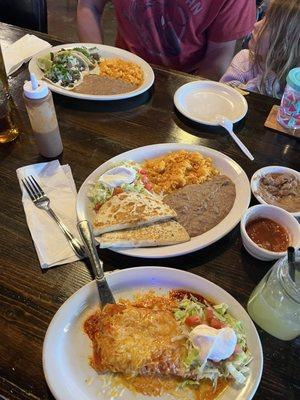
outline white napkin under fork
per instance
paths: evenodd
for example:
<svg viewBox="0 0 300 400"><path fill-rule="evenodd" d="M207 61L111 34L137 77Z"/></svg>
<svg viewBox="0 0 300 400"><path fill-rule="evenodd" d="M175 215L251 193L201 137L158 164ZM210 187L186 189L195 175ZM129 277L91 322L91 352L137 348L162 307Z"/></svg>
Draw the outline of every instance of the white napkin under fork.
<svg viewBox="0 0 300 400"><path fill-rule="evenodd" d="M45 211L38 208L34 205L20 179L33 175L46 194L50 199L50 206L61 219L75 237L79 240L79 234L77 230L76 199L77 193L71 170L69 165L65 165L61 166L57 160L30 165L17 169L17 174L22 192L22 200L27 222L37 253L40 262L41 268L48 268L57 265L73 262L79 259L73 251L63 233L57 224Z"/></svg>

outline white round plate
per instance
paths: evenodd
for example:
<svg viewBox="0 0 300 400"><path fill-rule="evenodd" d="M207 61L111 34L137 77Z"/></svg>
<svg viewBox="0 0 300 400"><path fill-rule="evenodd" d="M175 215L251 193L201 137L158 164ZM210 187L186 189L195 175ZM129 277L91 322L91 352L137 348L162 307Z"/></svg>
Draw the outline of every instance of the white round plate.
<svg viewBox="0 0 300 400"><path fill-rule="evenodd" d="M89 365L89 357L92 353L90 340L83 331L83 323L89 313L98 303L98 294L94 280L81 288L64 303L55 315L48 328L43 347L43 365L45 377L51 391L57 400L112 400L109 388L104 389L104 382ZM194 274L179 270L161 267L137 267L120 271L116 271L107 275L108 283L117 299L121 297L130 299L134 293L155 289L157 293L163 294L174 288L180 288L199 293L206 297L212 298L216 303L223 302L229 305L229 310L232 315L243 322L249 348L254 360L249 364L250 372L244 385L239 387L231 385L217 398L221 400L250 400L257 389L261 378L263 363L263 355L260 340L255 327L245 310L233 297L221 288L207 280ZM116 400L145 400L149 399L164 400L170 400L170 396L153 397L134 394L126 390L121 397L112 397Z"/></svg>
<svg viewBox="0 0 300 400"><path fill-rule="evenodd" d="M138 257L155 258L171 257L186 254L204 248L220 239L232 230L239 222L242 216L249 206L251 195L250 185L246 174L240 166L233 160L227 156L215 150L203 146L175 143L166 143L141 147L121 154L109 160L100 166L93 172L88 177L82 185L78 193L77 200L77 214L78 220L87 219L92 221L91 204L87 196L90 186L106 171L120 161L129 160L140 162L146 159L154 158L166 153L183 149L191 151L197 151L206 157L210 157L213 161L215 166L221 173L226 175L234 182L236 189L236 198L233 207L227 216L216 226L202 235L193 238L187 242L175 245L167 246L144 248L112 249L112 250L122 254Z"/></svg>
<svg viewBox="0 0 300 400"><path fill-rule="evenodd" d="M150 65L138 56L125 50L110 46L97 44L85 43L73 43L71 44L59 45L43 51L33 57L29 64L29 72L35 73L38 79L42 79L43 73L37 65L37 58L38 58L51 52L56 52L62 49L67 49L84 46L88 48L91 47L97 47L101 51L101 55L104 59L110 57L123 59L123 60L132 62L140 66L144 74L144 81L142 85L135 90L126 93L111 95L96 95L76 93L59 87L47 82L49 87L53 92L70 97L89 100L120 100L136 96L144 92L150 88L154 81L154 73Z"/></svg>
<svg viewBox="0 0 300 400"><path fill-rule="evenodd" d="M251 179L251 189L253 194L259 203L264 204L268 204L258 193L258 187L260 179L265 175L271 173L288 173L294 175L298 180L300 183L300 172L290 168L282 166L266 166L256 171L253 175ZM291 214L297 218L300 218L300 211L296 212L292 212L289 214ZM280 206L275 205L278 207Z"/></svg>
<svg viewBox="0 0 300 400"><path fill-rule="evenodd" d="M196 122L215 126L219 124L216 121L216 115L223 115L234 123L240 120L246 115L248 108L247 102L243 96L238 91L231 87L222 83L202 80L200 81L191 82L182 86L175 92L174 101L176 108L186 117Z"/></svg>

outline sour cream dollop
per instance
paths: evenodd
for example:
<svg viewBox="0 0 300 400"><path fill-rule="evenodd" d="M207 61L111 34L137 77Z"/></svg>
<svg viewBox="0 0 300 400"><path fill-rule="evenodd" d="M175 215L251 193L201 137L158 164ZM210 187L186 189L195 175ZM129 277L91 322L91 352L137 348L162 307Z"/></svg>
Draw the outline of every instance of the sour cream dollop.
<svg viewBox="0 0 300 400"><path fill-rule="evenodd" d="M208 359L217 362L229 358L233 353L235 349L237 342L237 337L235 331L231 328L227 327L220 329L216 329L203 324L197 326L190 332L189 336L195 348L198 349L200 357L203 362L206 362Z"/></svg>
<svg viewBox="0 0 300 400"><path fill-rule="evenodd" d="M136 170L129 167L119 166L111 169L105 172L104 174L100 176L99 181L103 184L112 188L120 187L123 184L129 184L133 182L136 178Z"/></svg>

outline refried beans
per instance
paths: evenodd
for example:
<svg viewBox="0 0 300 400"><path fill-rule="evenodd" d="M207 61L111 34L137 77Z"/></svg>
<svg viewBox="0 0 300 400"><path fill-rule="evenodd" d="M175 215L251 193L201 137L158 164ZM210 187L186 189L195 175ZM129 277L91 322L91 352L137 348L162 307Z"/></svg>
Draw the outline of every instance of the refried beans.
<svg viewBox="0 0 300 400"><path fill-rule="evenodd" d="M211 229L222 221L230 211L234 203L236 195L236 191L234 183L227 176L221 175L213 177L210 181L199 184L191 184L179 189L164 197L163 201L176 211L178 221L187 231L191 237L195 237L204 233Z"/></svg>
<svg viewBox="0 0 300 400"><path fill-rule="evenodd" d="M79 85L74 88L73 92L85 94L98 95L111 95L125 93L130 92L135 90L139 87L131 83L126 82L122 80L94 74L90 74L92 75L87 75L83 78L83 82Z"/></svg>

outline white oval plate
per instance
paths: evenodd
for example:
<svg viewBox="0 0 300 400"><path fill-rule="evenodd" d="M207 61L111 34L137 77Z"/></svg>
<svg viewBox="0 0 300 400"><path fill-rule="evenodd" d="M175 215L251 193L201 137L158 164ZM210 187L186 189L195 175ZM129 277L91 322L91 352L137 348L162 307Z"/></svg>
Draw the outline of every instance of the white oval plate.
<svg viewBox="0 0 300 400"><path fill-rule="evenodd" d="M155 258L171 257L186 254L204 248L220 239L232 230L239 222L243 214L247 209L250 203L251 193L249 181L246 174L240 166L233 160L227 156L215 150L202 146L177 143L166 143L141 147L121 154L107 161L90 174L81 187L78 193L77 200L77 214L78 220L88 219L92 221L90 202L87 196L90 186L96 181L99 176L112 167L116 163L125 160L133 160L140 162L146 159L157 157L167 152L176 151L183 149L191 151L197 151L206 157L211 157L216 167L223 174L227 175L234 183L236 187L236 198L233 207L227 216L216 226L202 235L193 238L187 242L175 245L158 247L144 248L112 249L112 250L122 254L138 257Z"/></svg>
<svg viewBox="0 0 300 400"><path fill-rule="evenodd" d="M243 96L238 91L231 87L222 83L202 80L200 81L191 82L182 86L175 92L174 101L176 108L186 117L196 122L208 125L216 126L216 115L223 115L234 123L240 120L246 115L248 108L247 102Z"/></svg>
<svg viewBox="0 0 300 400"><path fill-rule="evenodd" d="M281 166L266 166L256 171L253 175L251 179L251 189L253 194L259 203L264 204L268 204L258 193L258 185L261 178L265 175L269 173L288 173L294 175L298 180L300 183L300 173L297 171L293 169L287 167ZM296 212L292 212L289 214L291 214L297 218L300 218L300 211ZM275 206L279 207L278 205Z"/></svg>
<svg viewBox="0 0 300 400"><path fill-rule="evenodd" d="M101 56L104 58L111 57L123 59L123 60L132 62L140 66L144 74L144 83L138 88L136 90L125 93L112 95L96 95L76 93L59 87L47 82L49 87L53 92L70 97L89 100L120 100L136 96L144 92L150 88L154 81L154 73L150 65L138 56L125 50L110 46L97 44L85 43L74 43L72 44L68 44L56 46L41 52L32 58L29 64L29 72L35 73L38 79L42 79L43 73L37 65L37 58L38 58L51 52L56 52L62 49L62 48L67 49L84 46L87 47L97 47L101 52Z"/></svg>
<svg viewBox="0 0 300 400"><path fill-rule="evenodd" d="M55 315L48 328L43 347L43 367L46 380L51 391L57 400L112 400L108 390L103 388L103 382L94 370L90 367L88 358L92 353L90 340L83 332L82 325L87 315L98 303L98 294L94 280L84 286L69 298L61 307ZM159 293L163 294L174 288L180 288L199 293L212 299L217 303L224 302L229 305L229 310L232 315L243 322L249 348L252 354L253 359L249 366L250 372L244 386L231 385L220 395L219 400L251 400L260 382L263 365L263 355L260 340L254 324L242 306L227 292L213 283L203 278L188 272L164 267L137 267L120 271L115 271L107 275L108 282L116 298L131 298L134 293L154 289ZM134 394L126 390L121 397L114 397L114 399L139 400L153 399L162 400L170 400L170 396L153 397Z"/></svg>

